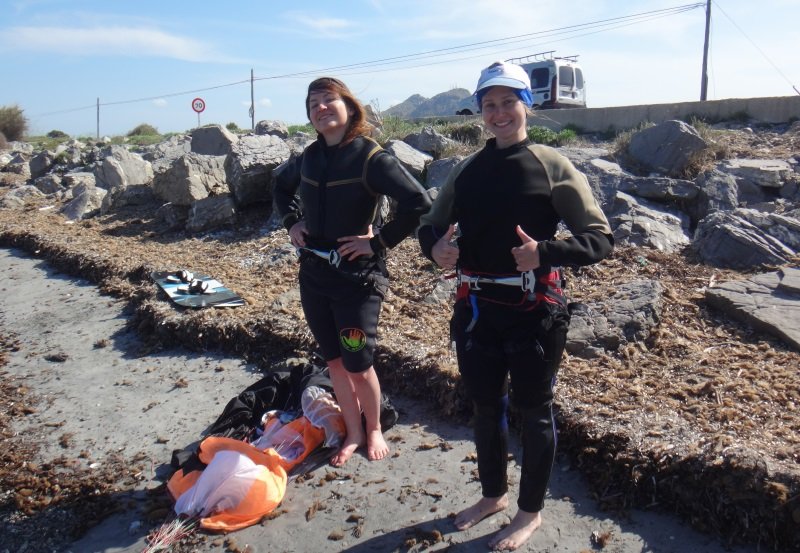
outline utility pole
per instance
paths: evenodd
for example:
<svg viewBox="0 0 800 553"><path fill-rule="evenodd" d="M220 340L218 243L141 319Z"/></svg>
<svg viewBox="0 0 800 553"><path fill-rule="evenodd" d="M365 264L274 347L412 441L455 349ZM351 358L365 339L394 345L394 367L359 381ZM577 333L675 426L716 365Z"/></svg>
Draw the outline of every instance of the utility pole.
<svg viewBox="0 0 800 553"><path fill-rule="evenodd" d="M706 101L707 97L708 75L707 70L709 43L711 12L711 0L707 0L706 7L705 36L702 66L701 87L700 101Z"/></svg>
<svg viewBox="0 0 800 553"><path fill-rule="evenodd" d="M251 130L255 132L255 125L254 118L255 114L254 105L254 77L253 70L251 67L251 77L250 81L251 89L251 104L249 112L251 119Z"/></svg>
<svg viewBox="0 0 800 553"><path fill-rule="evenodd" d="M99 140L100 136L100 99L101 98L97 97L96 112L96 139Z"/></svg>

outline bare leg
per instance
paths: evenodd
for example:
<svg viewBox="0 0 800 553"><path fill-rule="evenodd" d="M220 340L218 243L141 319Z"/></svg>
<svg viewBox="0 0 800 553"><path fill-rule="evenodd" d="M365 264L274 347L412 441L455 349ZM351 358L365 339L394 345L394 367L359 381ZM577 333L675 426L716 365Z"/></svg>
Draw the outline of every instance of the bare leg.
<svg viewBox="0 0 800 553"><path fill-rule="evenodd" d="M509 525L495 535L488 543L489 547L494 551L511 551L515 550L525 543L537 529L541 526L542 520L541 512L532 513L519 510Z"/></svg>
<svg viewBox="0 0 800 553"><path fill-rule="evenodd" d="M476 503L470 507L459 512L456 517L454 523L458 530L465 530L473 526L488 516L507 508L509 503L507 493L501 496L493 498L483 497Z"/></svg>
<svg viewBox="0 0 800 553"><path fill-rule="evenodd" d="M370 368L360 373L349 373L349 377L353 383L356 395L363 411L366 422L366 434L367 456L370 461L382 460L389 454L389 448L382 434L382 429L380 423L380 399L381 395L380 386L374 367Z"/></svg>
<svg viewBox="0 0 800 553"><path fill-rule="evenodd" d="M328 362L329 371L336 399L341 409L346 429L346 437L340 449L331 459L331 466L342 467L358 448L365 443L365 435L361 420L361 410L354 386L349 374L344 367L341 357Z"/></svg>

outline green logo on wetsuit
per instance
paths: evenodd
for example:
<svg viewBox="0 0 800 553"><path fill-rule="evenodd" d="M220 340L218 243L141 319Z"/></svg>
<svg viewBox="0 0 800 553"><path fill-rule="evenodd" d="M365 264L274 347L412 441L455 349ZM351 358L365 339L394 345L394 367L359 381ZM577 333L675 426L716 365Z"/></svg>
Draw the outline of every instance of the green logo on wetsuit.
<svg viewBox="0 0 800 553"><path fill-rule="evenodd" d="M362 350L366 345L366 336L363 330L355 328L346 328L341 330L339 335L340 341L345 350L352 352L356 352Z"/></svg>

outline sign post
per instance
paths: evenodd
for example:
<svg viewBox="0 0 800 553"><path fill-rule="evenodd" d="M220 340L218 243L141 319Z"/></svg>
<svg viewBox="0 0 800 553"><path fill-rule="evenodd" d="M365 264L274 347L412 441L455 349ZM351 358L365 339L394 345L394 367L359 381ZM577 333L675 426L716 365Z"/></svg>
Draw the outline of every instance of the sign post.
<svg viewBox="0 0 800 553"><path fill-rule="evenodd" d="M197 113L198 123L198 127L200 127L200 113L203 112L206 106L204 100L199 97L192 100L192 109Z"/></svg>

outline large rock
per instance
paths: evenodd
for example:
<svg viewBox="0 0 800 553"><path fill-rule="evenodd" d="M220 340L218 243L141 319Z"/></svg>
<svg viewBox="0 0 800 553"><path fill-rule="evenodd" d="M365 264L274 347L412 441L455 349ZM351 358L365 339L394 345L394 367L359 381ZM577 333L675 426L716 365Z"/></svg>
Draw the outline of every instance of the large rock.
<svg viewBox="0 0 800 553"><path fill-rule="evenodd" d="M36 178L45 174L54 165L55 157L55 153L48 151L44 151L36 154L30 159L30 173L32 178Z"/></svg>
<svg viewBox="0 0 800 553"><path fill-rule="evenodd" d="M115 188L111 190L103 197L100 209L100 214L105 214L113 210L117 210L126 206L139 206L153 204L158 200L151 186L145 185L131 185L129 186Z"/></svg>
<svg viewBox="0 0 800 553"><path fill-rule="evenodd" d="M706 143L693 127L681 121L672 120L641 130L632 136L627 149L628 155L640 166L649 171L654 171L672 177L682 177L698 154L708 147Z"/></svg>
<svg viewBox="0 0 800 553"><path fill-rule="evenodd" d="M33 185L22 185L6 193L0 201L0 206L9 209L23 210L28 201L32 199L42 198L46 195Z"/></svg>
<svg viewBox="0 0 800 553"><path fill-rule="evenodd" d="M285 122L273 120L262 120L257 123L254 131L256 135L271 135L283 139L287 139L289 136L288 128Z"/></svg>
<svg viewBox="0 0 800 553"><path fill-rule="evenodd" d="M105 189L94 187L86 187L61 209L61 213L69 220L76 221L93 216L100 210L104 198L107 194Z"/></svg>
<svg viewBox="0 0 800 553"><path fill-rule="evenodd" d="M796 350L800 350L800 268L785 268L778 271L754 276L746 280L726 282L706 290L705 297L710 305L722 311L729 316L742 321L760 331L779 337Z"/></svg>
<svg viewBox="0 0 800 553"><path fill-rule="evenodd" d="M385 149L397 158L400 162L415 178L420 179L427 165L433 161L433 157L412 147L403 141L397 140L391 140L386 143Z"/></svg>
<svg viewBox="0 0 800 553"><path fill-rule="evenodd" d="M232 148L238 141L238 137L220 125L211 125L194 129L191 134L191 151L198 154L217 156L223 156L227 155L231 152Z"/></svg>
<svg viewBox="0 0 800 553"><path fill-rule="evenodd" d="M786 181L793 173L793 169L791 165L784 160L744 159L736 159L724 160L718 164L718 168L722 171L731 174L738 181L748 182L758 186L767 188L780 189Z"/></svg>
<svg viewBox="0 0 800 553"><path fill-rule="evenodd" d="M764 266L777 266L786 264L795 253L792 249L746 220L735 212L726 212L718 211L710 214L699 222L692 243L692 247L704 262L713 266L741 270L750 270Z"/></svg>
<svg viewBox="0 0 800 553"><path fill-rule="evenodd" d="M227 195L222 196L213 196L199 200L193 203L190 209L186 225L186 229L191 232L197 232L216 228L233 222L235 217L236 210L232 198Z"/></svg>
<svg viewBox="0 0 800 553"><path fill-rule="evenodd" d="M113 145L102 151L101 156L102 160L97 165L94 172L98 186L109 190L118 187L133 185L151 184L154 174L151 163L143 159L141 155L128 151L124 146Z"/></svg>
<svg viewBox="0 0 800 553"><path fill-rule="evenodd" d="M189 206L195 201L216 194L227 194L229 190L227 185L224 165L226 156L216 156L188 153L176 159L168 169L156 175L153 184L153 189L156 195L164 201L178 205Z"/></svg>
<svg viewBox="0 0 800 553"><path fill-rule="evenodd" d="M272 171L279 165L290 158L290 150L284 141L277 137L270 135L256 136L243 136L233 147L225 162L226 179L235 203L239 206L260 202L271 202L271 195L270 184L272 180Z"/></svg>
<svg viewBox="0 0 800 553"><path fill-rule="evenodd" d="M620 244L651 247L661 251L670 252L677 252L689 244L691 240L688 233L689 219L685 214L662 206L657 206L642 200L638 201L631 196L622 192L618 192L612 207L612 214L609 219L615 241Z"/></svg>
<svg viewBox="0 0 800 553"><path fill-rule="evenodd" d="M663 303L662 293L663 287L659 281L641 280L621 284L610 289L609 297L601 302L585 304L572 304L571 309L571 322L567 337L566 349L571 354L586 358L596 357L605 350L616 350L627 343L645 340L660 320Z"/></svg>
<svg viewBox="0 0 800 553"><path fill-rule="evenodd" d="M435 159L439 159L446 150L456 144L454 141L437 132L432 126L426 126L419 132L407 135L403 140L406 143L417 150L432 155Z"/></svg>
<svg viewBox="0 0 800 553"><path fill-rule="evenodd" d="M429 189L439 189L446 181L448 176L457 164L465 158L459 156L455 156L434 161L429 164L427 170L425 183L425 187Z"/></svg>

